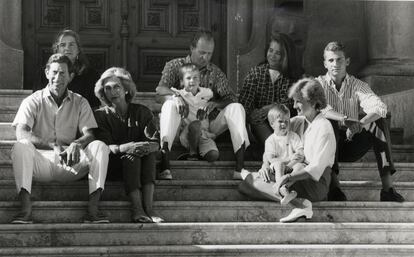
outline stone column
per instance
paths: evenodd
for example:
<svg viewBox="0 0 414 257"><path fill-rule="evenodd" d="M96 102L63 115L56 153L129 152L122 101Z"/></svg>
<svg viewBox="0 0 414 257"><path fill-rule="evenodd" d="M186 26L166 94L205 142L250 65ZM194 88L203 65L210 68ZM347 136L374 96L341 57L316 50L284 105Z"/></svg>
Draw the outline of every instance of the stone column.
<svg viewBox="0 0 414 257"><path fill-rule="evenodd" d="M264 48L265 46L268 18L273 9L273 1L269 0L254 1L252 0L227 0L227 76L231 87L237 92L242 87L244 78L249 69L257 64L264 59Z"/></svg>
<svg viewBox="0 0 414 257"><path fill-rule="evenodd" d="M414 2L404 1L397 1L393 2L383 1L368 1L366 4L366 19L368 50L368 66L361 72L361 76L366 78L372 85L378 93L382 95L414 88L414 48L413 44L414 38Z"/></svg>
<svg viewBox="0 0 414 257"><path fill-rule="evenodd" d="M23 66L24 56L21 42L22 38L21 28L22 16L22 0L1 0L0 3L0 89L23 89Z"/></svg>
<svg viewBox="0 0 414 257"><path fill-rule="evenodd" d="M361 72L361 77L370 84L371 88L381 97L388 106L388 110L391 114L391 127L404 128L404 143L414 143L414 129L410 111L414 109L414 74L414 6L414 2L406 1L368 1L365 3L368 52L368 64Z"/></svg>

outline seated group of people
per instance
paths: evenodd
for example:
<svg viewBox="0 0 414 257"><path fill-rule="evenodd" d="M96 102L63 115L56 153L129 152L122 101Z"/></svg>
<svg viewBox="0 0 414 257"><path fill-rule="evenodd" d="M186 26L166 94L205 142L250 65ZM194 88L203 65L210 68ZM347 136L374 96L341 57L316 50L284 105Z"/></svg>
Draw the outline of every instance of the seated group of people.
<svg viewBox="0 0 414 257"><path fill-rule="evenodd" d="M156 154L161 151L161 166L160 179L172 179L169 153L176 138L189 152L187 160L203 159L211 162L219 159L219 151L214 139L228 129L237 163L232 178L242 180L239 186L240 191L255 198L280 202L284 205L290 203L296 208L280 222L292 222L301 217L312 218L312 202L326 200L347 200L338 182L338 161L356 161L373 146L383 187L380 196L381 201L404 201L403 197L393 189L391 176L395 171L392 159L386 106L367 84L346 73L346 67L351 63L343 45L337 42L328 43L323 54L327 74L316 78L300 78L289 61L289 38L282 34L273 35L266 49L266 61L251 69L245 79L239 97L229 88L226 76L217 66L210 62L214 49L214 39L210 31L200 30L195 34L190 46L190 55L167 62L156 90L156 101L163 103L158 123L153 114L146 106L131 102L136 92L136 86L129 72L122 68L115 67L105 70L92 88L85 83L93 76L85 76L88 66L80 45L79 37L74 31L66 30L59 33L53 48L55 53L48 60L45 71L48 82L46 87L33 93L23 101L13 122L16 132L17 141L12 151L12 162L21 209L11 223L32 223L31 189L33 180L42 182L59 181L75 181L87 177L89 184L89 200L84 222L102 223L110 221L99 210L99 202L107 180L123 180L126 193L131 201L131 221L142 223L164 221L153 209L154 182L156 178ZM250 145L248 128L258 143L264 146L263 164L258 172L250 172L243 168L246 148ZM290 118L295 111L297 116Z"/></svg>

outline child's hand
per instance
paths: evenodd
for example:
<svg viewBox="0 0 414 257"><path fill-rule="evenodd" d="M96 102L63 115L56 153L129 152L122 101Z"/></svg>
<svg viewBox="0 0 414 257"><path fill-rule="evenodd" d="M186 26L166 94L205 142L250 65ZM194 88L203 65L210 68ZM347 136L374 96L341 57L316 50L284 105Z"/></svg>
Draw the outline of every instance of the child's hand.
<svg viewBox="0 0 414 257"><path fill-rule="evenodd" d="M207 117L207 109L205 108L202 108L198 109L196 114L196 118L201 121L202 120L206 119Z"/></svg>
<svg viewBox="0 0 414 257"><path fill-rule="evenodd" d="M263 180L263 181L268 182L270 182L271 169L269 168L261 168L258 172L261 178L262 176Z"/></svg>
<svg viewBox="0 0 414 257"><path fill-rule="evenodd" d="M181 118L186 118L188 115L189 111L189 107L187 103L181 98L183 97L178 96L176 97L174 97L178 110L179 114L180 114Z"/></svg>

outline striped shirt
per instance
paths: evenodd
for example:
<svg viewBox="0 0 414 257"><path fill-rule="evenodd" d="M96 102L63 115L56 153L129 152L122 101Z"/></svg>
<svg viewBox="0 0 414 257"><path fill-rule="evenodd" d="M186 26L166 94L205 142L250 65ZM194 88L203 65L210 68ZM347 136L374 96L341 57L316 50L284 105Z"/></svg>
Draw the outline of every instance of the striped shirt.
<svg viewBox="0 0 414 257"><path fill-rule="evenodd" d="M204 67L200 69L200 87L209 88L213 91L214 95L213 100L230 100L233 102L237 102L237 98L234 92L230 89L228 85L228 81L226 75L217 66L212 63L209 63ZM192 63L190 56L183 58L177 58L167 62L162 72L162 76L159 83L159 86L164 86L169 88L173 87L177 89L181 89L182 87L180 84L179 73L179 69L183 64Z"/></svg>
<svg viewBox="0 0 414 257"><path fill-rule="evenodd" d="M372 113L377 113L380 117L385 118L387 113L387 106L382 101L371 89L368 84L352 76L347 74L338 93L334 82L330 76L327 74L317 78L323 87L327 101L328 106L321 112L325 113L332 109L339 113L354 119L359 119L359 114L363 113L367 114Z"/></svg>
<svg viewBox="0 0 414 257"><path fill-rule="evenodd" d="M281 103L291 105L291 103L288 98L288 89L292 82L281 74L272 82L268 63L263 63L265 64L260 64L252 68L246 76L243 86L240 92L239 98L239 102L245 107L246 114L250 114L254 109L259 109L267 105L274 103Z"/></svg>

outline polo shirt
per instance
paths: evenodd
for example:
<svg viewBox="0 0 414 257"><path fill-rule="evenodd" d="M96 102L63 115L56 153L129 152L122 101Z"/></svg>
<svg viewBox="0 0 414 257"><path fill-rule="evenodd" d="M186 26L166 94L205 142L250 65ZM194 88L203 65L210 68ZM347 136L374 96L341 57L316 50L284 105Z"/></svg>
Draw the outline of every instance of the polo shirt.
<svg viewBox="0 0 414 257"><path fill-rule="evenodd" d="M48 143L55 143L59 145L68 145L76 139L79 132L98 127L90 106L85 98L67 89L67 93L60 106L57 105L50 93L48 86L43 89L35 92L23 100L12 124L13 128L20 124L24 124L31 128L33 134L41 138Z"/></svg>

